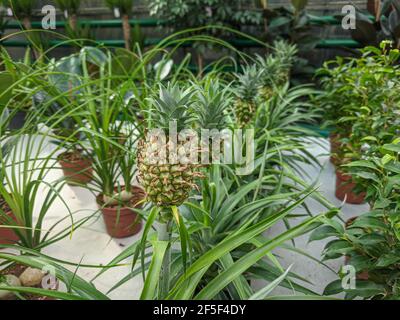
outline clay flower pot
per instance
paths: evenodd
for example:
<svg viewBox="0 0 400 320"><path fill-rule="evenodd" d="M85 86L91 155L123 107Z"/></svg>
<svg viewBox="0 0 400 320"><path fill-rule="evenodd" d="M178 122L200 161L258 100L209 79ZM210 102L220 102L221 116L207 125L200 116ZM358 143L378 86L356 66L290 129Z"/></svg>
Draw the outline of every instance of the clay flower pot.
<svg viewBox="0 0 400 320"><path fill-rule="evenodd" d="M329 135L331 149L330 151L331 155L330 156L330 162L336 166L340 163L340 159L338 159L337 154L341 147L340 139L340 135L338 134L333 134L333 133Z"/></svg>
<svg viewBox="0 0 400 320"><path fill-rule="evenodd" d="M58 160L62 168L64 175L66 178L67 184L72 185L80 185L89 183L93 178L93 173L92 162L90 159L86 158L78 154L69 152L65 152L58 156Z"/></svg>
<svg viewBox="0 0 400 320"><path fill-rule="evenodd" d="M356 186L356 184L352 181L352 177L338 170L336 172L336 190L335 194L338 199L342 201L346 199L346 203L353 204L361 204L365 202L366 193L364 192L357 194L353 191Z"/></svg>
<svg viewBox="0 0 400 320"><path fill-rule="evenodd" d="M19 238L12 228L6 228L0 227L0 244L14 244L18 242ZM10 218L16 221L16 219L15 215L11 212L7 212L6 215ZM6 220L5 218L0 216L0 225L4 225L6 224Z"/></svg>
<svg viewBox="0 0 400 320"><path fill-rule="evenodd" d="M140 208L142 204L136 204L145 198L145 194L143 190L139 187L132 187L133 198L130 206L121 207L120 205L104 206L103 194L99 194L96 199L100 209L101 209L108 234L112 237L117 238L123 238L132 236L140 232L142 224L140 217L133 209L136 208Z"/></svg>

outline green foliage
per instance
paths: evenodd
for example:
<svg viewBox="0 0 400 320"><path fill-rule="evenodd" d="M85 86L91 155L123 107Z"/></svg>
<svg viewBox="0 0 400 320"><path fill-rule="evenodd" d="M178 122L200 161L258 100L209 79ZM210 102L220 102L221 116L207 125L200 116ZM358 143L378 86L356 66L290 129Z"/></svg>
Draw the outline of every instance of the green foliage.
<svg viewBox="0 0 400 320"><path fill-rule="evenodd" d="M13 12L16 17L21 19L26 17L30 17L31 16L36 4L36 0L2 0L3 5L11 8Z"/></svg>
<svg viewBox="0 0 400 320"><path fill-rule="evenodd" d="M70 14L77 14L79 10L81 4L81 0L56 0L56 3L58 6L62 11L66 11Z"/></svg>
<svg viewBox="0 0 400 320"><path fill-rule="evenodd" d="M105 0L106 5L110 7L111 9L116 8L118 8L121 14L124 15L130 15L132 12L133 5L135 1L133 0Z"/></svg>
<svg viewBox="0 0 400 320"><path fill-rule="evenodd" d="M187 1L177 0L157 0L149 2L150 14L166 20L172 23L177 29L197 27L208 25L230 25L238 23L244 24L249 22L256 24L260 24L262 20L261 14L256 12L242 9L241 1L237 0L227 2L222 0L191 0Z"/></svg>
<svg viewBox="0 0 400 320"><path fill-rule="evenodd" d="M291 88L286 83L274 91L270 99L257 104L255 119L249 125L254 127L256 154L254 173L239 178L235 173L235 165L211 165L203 168L206 178L182 206L161 210L148 204L137 211L146 221L141 239L127 248L107 266L100 266L101 274L132 256L132 270L110 289L115 289L133 277L141 274L145 277L142 299L262 299L277 285L292 289L297 293L316 296L315 292L305 287L306 279L282 267L273 252L278 247L319 226L322 218L336 214L336 209L296 174L300 162L314 164L314 159L307 153L304 135L311 133L300 126L300 122L310 122L318 117L311 101L316 91L307 86ZM148 130L154 127L168 128L167 120L176 120L194 129L236 127L233 112L229 107L234 91L229 85L235 75L218 73L219 66L214 66L210 75L198 78L187 68L189 57L177 66L173 66L172 52L162 56L172 39L177 47L183 44L176 36L145 52L132 52L122 49L113 52L87 46L77 53L46 65L36 64L28 68L21 82L28 80L34 87L23 87L29 98L41 93L42 99L33 112L29 124L23 132L30 132L40 122L56 133L47 130L43 136L61 140L54 152L71 145L88 151L91 156L95 173L94 184L87 186L88 190L113 195L115 187L121 187L122 179L127 187L133 182L136 166L135 150L137 138L142 138ZM19 249L35 257L1 254L0 258L38 268L49 262L62 274L62 263L34 252L68 234L70 229L66 229L56 238L47 238L34 225L20 231L33 232L33 237L26 237ZM47 170L53 167L49 158L39 159L34 157L35 168L44 176L30 185L30 170L14 170L12 178L22 172L25 189L23 194L16 192L17 200L4 197L30 223L31 210L36 198L38 186L44 183ZM58 278L67 284L68 292L44 292L39 289L19 288L6 288L18 292L29 291L38 294L46 294L61 299L105 299L107 298L80 278L67 273L66 279ZM298 206L306 208L305 200L312 197L323 205L328 213L314 213L292 228L289 221ZM46 183L50 190L41 212L42 221L63 182ZM287 230L274 237L266 238L263 234L281 220L287 225ZM153 230L168 218L171 235L170 239L160 232L157 236ZM268 283L260 292L255 292L249 284L250 279L266 279ZM209 37L210 42L222 44L233 50L229 45ZM13 165L17 165L15 157L9 157ZM27 153L31 157L35 154L28 147ZM84 221L74 222L74 227L80 226ZM66 134L57 134L57 130L65 130ZM192 40L205 40L195 35ZM281 53L280 60L289 58ZM28 167L29 160L21 165ZM41 166L41 159L48 165Z"/></svg>
<svg viewBox="0 0 400 320"><path fill-rule="evenodd" d="M348 264L354 267L358 275L363 275L357 280L355 289L344 290L340 284L340 280L331 283L325 290L325 294L329 295L345 291L348 298L361 297L365 299L379 299L398 300L400 296L398 277L399 279L400 227L399 211L400 207L400 142L398 138L391 144L386 144L381 147L378 153L367 160L355 161L347 165L352 177L367 187L367 198L371 205L371 211L358 217L345 228L334 225L321 227L329 228L328 232L321 232L317 229L311 236L311 240L315 240L334 236L336 240L333 240L326 245L324 252L325 259L348 258Z"/></svg>
<svg viewBox="0 0 400 320"><path fill-rule="evenodd" d="M398 63L400 55L398 49L391 49L389 42L382 42L380 48L368 47L361 50L361 56L357 58L338 58L334 61L325 63L324 68L319 71L319 75L323 77L322 82L325 91L321 99L327 125L335 126L335 133L340 134L342 145L340 157L344 163L354 160L359 160L376 151L376 147L392 141L399 131L399 101L400 97L399 90L400 83L398 79L399 75Z"/></svg>

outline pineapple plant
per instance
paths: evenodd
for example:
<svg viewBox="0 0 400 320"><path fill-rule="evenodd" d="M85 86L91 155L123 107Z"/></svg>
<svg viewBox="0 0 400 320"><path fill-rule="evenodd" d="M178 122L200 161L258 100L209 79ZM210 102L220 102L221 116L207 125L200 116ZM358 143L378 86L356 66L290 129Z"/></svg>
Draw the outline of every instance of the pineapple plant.
<svg viewBox="0 0 400 320"><path fill-rule="evenodd" d="M276 89L285 85L290 79L290 72L295 60L296 55L298 51L297 46L282 40L274 42L274 53L265 57L257 55L257 63L261 77L261 85L259 89L259 95L266 100L270 99Z"/></svg>
<svg viewBox="0 0 400 320"><path fill-rule="evenodd" d="M234 107L237 120L240 126L246 126L254 117L257 107L257 98L259 86L259 72L256 65L252 65L243 68L243 73L235 75L237 79L237 85L235 89L235 93L237 97Z"/></svg>
<svg viewBox="0 0 400 320"><path fill-rule="evenodd" d="M260 77L260 85L258 89L258 95L265 100L269 100L272 96L276 87L276 76L278 75L280 67L278 58L273 55L270 55L265 58L261 56L257 55L257 67L259 71Z"/></svg>
<svg viewBox="0 0 400 320"><path fill-rule="evenodd" d="M209 130L210 135L207 140L206 137L202 137L201 144L202 165L220 161L220 155L223 150L224 146L222 139L224 134L219 130L226 129L229 125L228 108L229 110L232 100L231 88L217 78L214 74L210 73L204 77L201 83L195 86L196 88L195 102L193 108L195 112L196 120L199 129L204 129Z"/></svg>
<svg viewBox="0 0 400 320"><path fill-rule="evenodd" d="M279 70L277 74L277 85L280 86L286 84L290 79L290 72L295 62L296 56L298 52L298 49L296 45L283 40L279 40L274 42L275 55L279 62Z"/></svg>
<svg viewBox="0 0 400 320"><path fill-rule="evenodd" d="M199 169L200 165L193 160L193 155L196 155L198 151L198 146L179 141L177 136L180 131L184 129L188 129L193 127L195 120L190 109L193 102L193 89L182 90L177 84L172 85L170 84L166 87L161 86L159 96L151 99L152 110L148 129L152 129L161 130L164 135L164 139L158 135L152 134L148 131L145 138L138 141L138 148L137 163L139 172L138 177L139 181L147 193L147 200L158 206L163 208L177 206L181 205L188 197L190 192L195 186L195 179L202 176ZM170 124L176 125L176 132L170 132Z"/></svg>

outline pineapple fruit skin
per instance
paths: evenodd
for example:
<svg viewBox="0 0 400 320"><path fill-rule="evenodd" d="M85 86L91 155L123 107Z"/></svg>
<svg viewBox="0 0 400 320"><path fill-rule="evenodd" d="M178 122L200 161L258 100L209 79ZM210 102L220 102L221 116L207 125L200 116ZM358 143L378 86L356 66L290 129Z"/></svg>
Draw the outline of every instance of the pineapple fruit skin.
<svg viewBox="0 0 400 320"><path fill-rule="evenodd" d="M190 158L196 150L186 147L179 141L175 149L172 144L167 138L166 145L161 145L150 138L142 139L138 142L138 155L137 159L138 167L138 178L140 183L145 190L147 195L147 200L158 206L163 207L180 206L189 196L192 189L196 187L195 180L203 176L199 170L200 165L195 163L191 163ZM171 163L169 155L172 150L177 150L176 155L177 158Z"/></svg>
<svg viewBox="0 0 400 320"><path fill-rule="evenodd" d="M256 107L256 102L252 101L246 101L242 99L238 99L235 104L236 115L240 126L245 126L250 122L252 121L255 115L256 110L257 106Z"/></svg>

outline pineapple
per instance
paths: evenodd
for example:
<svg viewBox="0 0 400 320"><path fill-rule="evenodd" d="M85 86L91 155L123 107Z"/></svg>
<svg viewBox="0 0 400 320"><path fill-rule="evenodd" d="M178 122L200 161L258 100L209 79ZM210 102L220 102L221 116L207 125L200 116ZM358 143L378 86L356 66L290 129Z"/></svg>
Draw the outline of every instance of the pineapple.
<svg viewBox="0 0 400 320"><path fill-rule="evenodd" d="M243 74L236 74L238 82L238 86L236 87L236 91L237 99L235 103L235 111L238 122L240 126L246 126L253 118L257 108L257 103L256 98L258 93L259 83L259 73L256 65L244 67Z"/></svg>
<svg viewBox="0 0 400 320"><path fill-rule="evenodd" d="M176 126L177 134L183 129L189 129L194 123L194 119L190 111L190 107L192 103L193 90L182 90L176 85L169 85L166 87L160 87L160 96L151 100L153 110L151 110L150 129L161 129L165 136L165 140L149 132L146 133L146 138L139 141L137 147L138 151L137 162L139 172L138 177L139 181L144 188L147 194L147 200L160 207L164 207L179 206L188 198L191 191L196 186L195 179L202 176L199 168L199 164L193 161L193 155L197 154L198 146L191 143L183 142L179 142L175 133L169 131L171 122Z"/></svg>
<svg viewBox="0 0 400 320"><path fill-rule="evenodd" d="M296 56L298 52L297 46L295 44L291 44L285 41L281 40L274 42L275 55L278 59L280 67L277 76L277 85L280 86L286 84L290 79L290 72L295 62Z"/></svg>
<svg viewBox="0 0 400 320"><path fill-rule="evenodd" d="M265 100L267 100L271 98L276 88L276 78L280 68L278 58L272 55L270 55L265 58L258 55L257 58L257 67L259 68L260 78L260 85L258 91L258 95Z"/></svg>
<svg viewBox="0 0 400 320"><path fill-rule="evenodd" d="M266 100L272 97L274 90L283 86L290 80L290 71L293 66L297 52L297 46L282 40L274 42L274 53L264 58L260 56L257 56L257 62L261 75L261 86L258 94Z"/></svg>

